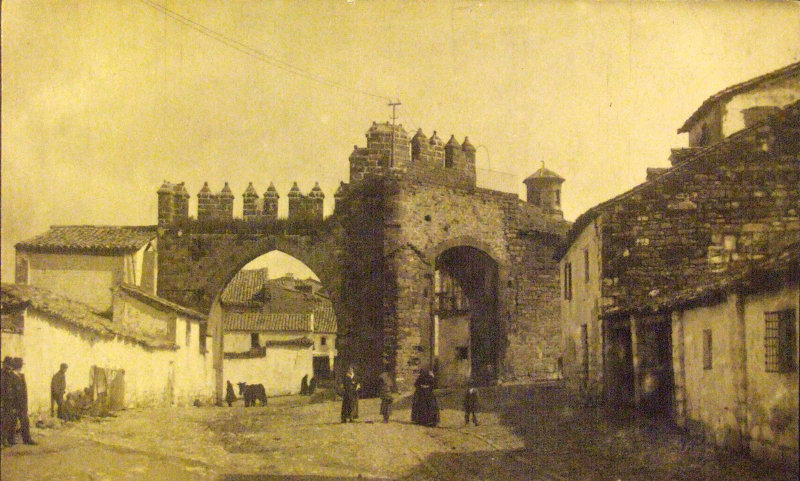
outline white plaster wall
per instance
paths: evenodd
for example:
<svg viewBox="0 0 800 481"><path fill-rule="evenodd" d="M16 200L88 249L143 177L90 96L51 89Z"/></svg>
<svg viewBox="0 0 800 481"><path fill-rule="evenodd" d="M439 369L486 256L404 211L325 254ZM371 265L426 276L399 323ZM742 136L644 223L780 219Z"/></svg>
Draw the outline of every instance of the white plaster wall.
<svg viewBox="0 0 800 481"><path fill-rule="evenodd" d="M743 359L738 359L734 354L733 349L735 329L738 317L734 298L729 298L726 302L708 307L700 307L683 312L686 411L687 417L692 420L702 422L711 441L718 445L725 445L732 440L733 432L738 432L739 428L735 415L737 403L735 385L735 368L742 368ZM703 369L703 333L705 329L712 329L712 369Z"/></svg>
<svg viewBox="0 0 800 481"><path fill-rule="evenodd" d="M581 325L587 324L589 353L589 372L590 380L599 383L602 379L602 334L599 316L599 307L601 300L602 267L601 260L601 238L602 218L598 217L584 229L573 243L559 264L561 293L562 351L562 358L564 369L564 375L573 387L581 383L583 354ZM566 300L564 294L564 270L566 263L571 263L572 279L572 300ZM589 254L589 279L587 283L585 273L585 249Z"/></svg>
<svg viewBox="0 0 800 481"><path fill-rule="evenodd" d="M439 386L465 386L469 380L471 368L470 321L468 314L439 320L438 340L439 352L439 368L438 372ZM457 360L457 347L466 347L468 351L468 358L464 360Z"/></svg>
<svg viewBox="0 0 800 481"><path fill-rule="evenodd" d="M795 285L772 292L746 298L745 309L747 348L748 426L751 439L751 450L756 456L760 453L769 458L793 458L796 466L798 451L798 407L800 403L798 396L798 371L796 367L792 372L784 373L766 372L765 347L765 312L772 312L794 308L796 341L800 338L798 320L800 289ZM775 416L787 415L792 418L785 430L774 431ZM800 348L799 344L795 346L795 356Z"/></svg>
<svg viewBox="0 0 800 481"><path fill-rule="evenodd" d="M263 384L268 396L296 394L300 392L302 378L307 375L310 380L313 375L312 352L310 347L273 347L267 348L265 357L253 359L227 359L223 360L224 380L233 382L238 396L237 382L244 382L251 384Z"/></svg>
<svg viewBox="0 0 800 481"><path fill-rule="evenodd" d="M29 308L26 316L22 351L17 354L24 359L29 398L29 408L30 412L49 411L50 397L50 380L63 361L70 365L67 374L67 390L72 391L90 386L92 366L125 370L125 406L151 405L165 402L167 364L175 355L170 350L149 350L138 344L117 339L113 340L102 339L92 334L79 332L58 321L45 320L47 316Z"/></svg>
<svg viewBox="0 0 800 481"><path fill-rule="evenodd" d="M17 253L20 259L27 259L29 263L28 284L48 289L54 292L85 303L102 312L110 310L112 302L112 294L110 289L125 278L125 256L78 255L41 253Z"/></svg>
<svg viewBox="0 0 800 481"><path fill-rule="evenodd" d="M760 88L734 96L724 107L724 112L722 118L722 132L724 138L733 133L745 128L744 117L742 111L749 108L759 106L770 106L783 107L800 99L800 77L787 78L765 85Z"/></svg>
<svg viewBox="0 0 800 481"><path fill-rule="evenodd" d="M175 353L175 403L187 405L193 403L196 398L206 402L214 396L214 381L212 360L214 355L210 350L204 353L200 351L199 337L200 329L199 322L195 319L179 316L176 322L179 349ZM188 342L186 336L186 325L191 326ZM211 349L211 342L206 343L207 349Z"/></svg>

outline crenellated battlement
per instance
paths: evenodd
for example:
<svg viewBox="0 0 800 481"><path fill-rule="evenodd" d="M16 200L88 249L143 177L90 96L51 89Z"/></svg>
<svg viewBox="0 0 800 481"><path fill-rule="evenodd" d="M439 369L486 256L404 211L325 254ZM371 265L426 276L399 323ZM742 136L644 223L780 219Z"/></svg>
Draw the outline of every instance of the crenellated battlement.
<svg viewBox="0 0 800 481"><path fill-rule="evenodd" d="M189 195L183 182L174 184L165 180L158 190L158 225L168 225L189 219ZM203 221L235 219L233 205L235 197L227 181L219 192L213 192L206 181L197 195L197 221ZM278 205L280 196L272 182L261 197L251 181L242 195L242 219L246 221L276 221L278 217ZM308 194L302 194L296 181L287 194L288 202L288 221L323 221L323 206L325 195L317 182ZM334 198L339 198L346 189L347 184L341 184Z"/></svg>
<svg viewBox="0 0 800 481"><path fill-rule="evenodd" d="M476 187L475 148L466 137L460 144L452 134L447 143L443 142L435 130L429 139L420 128L411 139L401 124L393 126L389 123L373 123L366 134L367 147L355 146L349 158L350 166L350 182L359 182L367 176L395 173L410 179L464 188L472 188Z"/></svg>

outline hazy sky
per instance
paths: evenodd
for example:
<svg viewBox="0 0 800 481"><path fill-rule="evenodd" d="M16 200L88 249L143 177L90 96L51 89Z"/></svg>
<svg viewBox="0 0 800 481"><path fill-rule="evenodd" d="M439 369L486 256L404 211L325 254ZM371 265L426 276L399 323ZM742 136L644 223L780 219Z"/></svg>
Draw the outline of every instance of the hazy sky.
<svg viewBox="0 0 800 481"><path fill-rule="evenodd" d="M411 134L420 126L428 136L435 128L442 138L468 136L477 149L479 184L522 194L522 180L544 162L566 179L561 196L565 215L570 221L588 208L643 181L646 167L668 166L669 148L687 145L675 131L706 97L725 87L800 60L800 6L795 2L496 2L492 1L406 2L348 0L314 1L88 0L2 1L2 280L13 281L14 243L44 231L52 224L155 224L157 189L164 180L185 181L192 196L190 212L195 214L197 193L206 179L217 192L227 180L236 195L235 212L241 216L241 195L250 180L261 194L273 180L281 196L282 212L286 211L286 193L295 179L305 193L318 181L326 194L326 213L331 211L335 187L348 176L348 156L373 121L387 121L391 111L382 97L400 98L399 120ZM253 58L176 21L147 3L162 5L196 23L261 52ZM325 83L286 72L294 68Z"/></svg>

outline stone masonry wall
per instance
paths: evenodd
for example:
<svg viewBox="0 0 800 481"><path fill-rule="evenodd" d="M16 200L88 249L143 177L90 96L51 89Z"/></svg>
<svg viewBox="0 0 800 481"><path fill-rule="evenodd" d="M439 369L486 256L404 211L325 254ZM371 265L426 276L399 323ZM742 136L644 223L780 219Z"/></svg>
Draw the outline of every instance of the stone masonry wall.
<svg viewBox="0 0 800 481"><path fill-rule="evenodd" d="M662 301L681 290L705 285L735 274L752 262L775 254L798 239L800 232L800 189L800 106L795 105L769 122L744 131L704 150L693 159L633 191L628 197L610 205L603 228L604 287L603 294L607 310L621 310Z"/></svg>

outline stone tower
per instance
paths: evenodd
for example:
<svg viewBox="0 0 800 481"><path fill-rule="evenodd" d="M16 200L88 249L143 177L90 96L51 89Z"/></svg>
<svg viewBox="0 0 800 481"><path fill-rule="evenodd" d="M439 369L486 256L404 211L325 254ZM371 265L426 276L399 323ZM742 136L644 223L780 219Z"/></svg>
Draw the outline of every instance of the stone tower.
<svg viewBox="0 0 800 481"><path fill-rule="evenodd" d="M559 219L563 219L563 213L561 209L561 185L565 180L554 172L545 168L543 161L541 168L524 180L527 190L527 202L542 208L543 211Z"/></svg>

